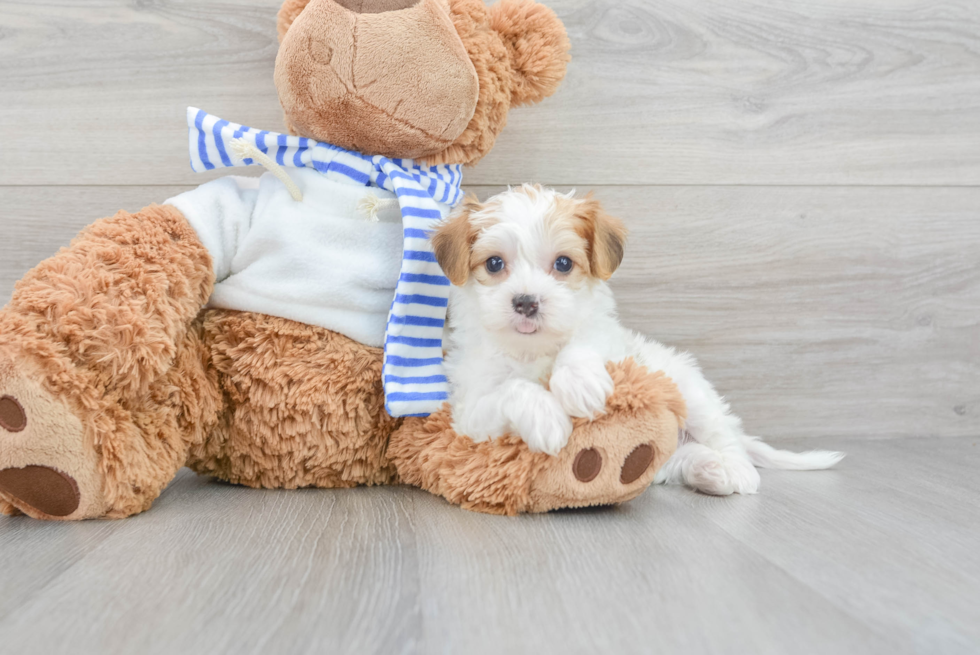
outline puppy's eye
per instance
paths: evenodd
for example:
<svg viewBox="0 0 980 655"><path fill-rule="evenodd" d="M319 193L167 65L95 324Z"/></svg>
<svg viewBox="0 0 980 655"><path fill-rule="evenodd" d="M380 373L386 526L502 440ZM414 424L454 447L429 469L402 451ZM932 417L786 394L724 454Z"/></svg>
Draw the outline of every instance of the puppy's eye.
<svg viewBox="0 0 980 655"><path fill-rule="evenodd" d="M488 272L493 273L497 273L504 269L504 261L501 257L497 256L493 256L486 260L485 265Z"/></svg>
<svg viewBox="0 0 980 655"><path fill-rule="evenodd" d="M565 256L560 256L555 260L554 265L555 270L561 273L567 273L571 270L573 266L573 262L569 257Z"/></svg>

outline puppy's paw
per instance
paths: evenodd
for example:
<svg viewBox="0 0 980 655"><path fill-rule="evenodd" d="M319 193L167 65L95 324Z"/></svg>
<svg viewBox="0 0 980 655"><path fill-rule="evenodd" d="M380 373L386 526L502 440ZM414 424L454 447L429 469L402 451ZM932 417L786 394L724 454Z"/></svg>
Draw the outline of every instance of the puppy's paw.
<svg viewBox="0 0 980 655"><path fill-rule="evenodd" d="M550 390L567 414L573 417L592 418L604 411L608 396L613 392L614 384L602 361L596 357L578 358L556 364L549 383Z"/></svg>
<svg viewBox="0 0 980 655"><path fill-rule="evenodd" d="M571 419L553 395L542 388L538 386L536 391L527 397L527 402L520 403L519 407L512 408L514 412L512 420L518 434L527 444L530 450L555 455L566 445L571 434L573 426Z"/></svg>
<svg viewBox="0 0 980 655"><path fill-rule="evenodd" d="M746 495L758 493L761 482L761 478L758 471L751 461L746 458L738 456L725 456L725 464L728 470L728 475L733 487L735 493Z"/></svg>
<svg viewBox="0 0 980 655"><path fill-rule="evenodd" d="M684 481L693 488L705 494L724 496L736 493L745 495L757 493L761 482L758 471L746 457L738 455L705 449L704 453L697 457L691 458L684 470Z"/></svg>

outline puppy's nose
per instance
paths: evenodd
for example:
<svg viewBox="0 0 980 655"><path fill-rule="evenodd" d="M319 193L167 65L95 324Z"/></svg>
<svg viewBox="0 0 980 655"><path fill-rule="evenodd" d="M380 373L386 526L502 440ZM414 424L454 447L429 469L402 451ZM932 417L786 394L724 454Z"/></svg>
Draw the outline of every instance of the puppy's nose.
<svg viewBox="0 0 980 655"><path fill-rule="evenodd" d="M537 314L539 307L538 297L524 294L513 297L512 302L513 307L516 312L529 318Z"/></svg>

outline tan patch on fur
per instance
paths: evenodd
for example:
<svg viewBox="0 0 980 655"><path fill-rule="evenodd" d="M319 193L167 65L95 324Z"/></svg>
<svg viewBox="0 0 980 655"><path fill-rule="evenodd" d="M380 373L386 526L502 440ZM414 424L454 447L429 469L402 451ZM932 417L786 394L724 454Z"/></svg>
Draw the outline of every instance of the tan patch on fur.
<svg viewBox="0 0 980 655"><path fill-rule="evenodd" d="M470 273L481 285L488 286L495 286L507 280L510 274L510 264L505 256L495 248L487 246L481 247L478 239L470 256ZM495 256L500 256L504 261L504 268L500 271L492 274L486 267L486 263L490 258Z"/></svg>
<svg viewBox="0 0 980 655"><path fill-rule="evenodd" d="M576 232L587 242L588 260L592 275L603 280L608 280L622 262L627 234L627 229L621 220L606 213L599 202L591 192L583 200L574 200L573 218Z"/></svg>
<svg viewBox="0 0 980 655"><path fill-rule="evenodd" d="M552 267L550 274L571 286L577 288L587 283L593 276L593 268L590 257L590 244L581 228L581 220L576 211L576 201L556 194L554 210L548 214L545 220L550 239L556 250L554 259L562 255L570 258L573 262L573 268L569 273L563 274Z"/></svg>
<svg viewBox="0 0 980 655"><path fill-rule="evenodd" d="M431 241L436 258L444 273L454 285L461 286L467 282L471 269L471 252L478 233L477 228L471 220L471 215L483 207L475 196L467 195L462 202L447 219L440 224L432 235Z"/></svg>

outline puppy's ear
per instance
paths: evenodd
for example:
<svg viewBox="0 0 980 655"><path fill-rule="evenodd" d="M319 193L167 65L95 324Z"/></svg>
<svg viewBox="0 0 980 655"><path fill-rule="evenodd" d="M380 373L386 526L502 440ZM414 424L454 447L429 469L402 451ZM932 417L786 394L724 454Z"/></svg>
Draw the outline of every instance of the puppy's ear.
<svg viewBox="0 0 980 655"><path fill-rule="evenodd" d="M471 248L477 235L470 222L470 215L482 207L475 195L467 195L462 202L445 221L441 223L432 235L431 241L436 258L444 273L455 286L463 286L469 277Z"/></svg>
<svg viewBox="0 0 980 655"><path fill-rule="evenodd" d="M590 192L587 197L581 201L576 210L576 216L580 219L584 236L589 244L589 260L593 275L603 280L608 280L621 264L623 258L627 229L620 220L606 213Z"/></svg>

